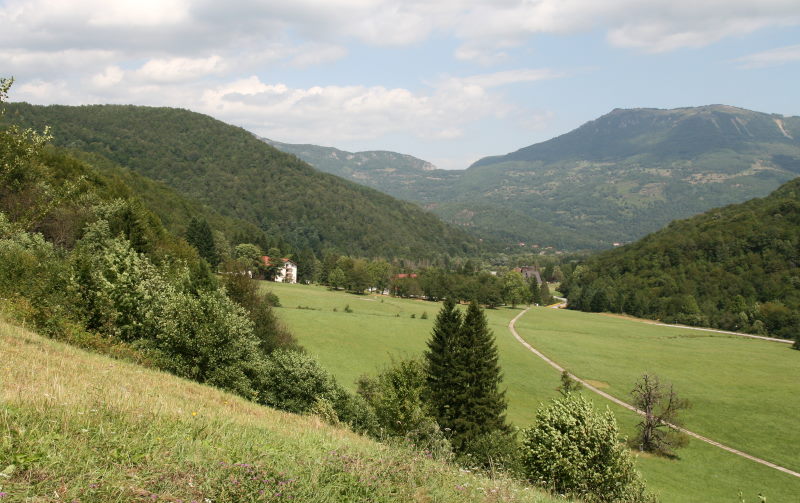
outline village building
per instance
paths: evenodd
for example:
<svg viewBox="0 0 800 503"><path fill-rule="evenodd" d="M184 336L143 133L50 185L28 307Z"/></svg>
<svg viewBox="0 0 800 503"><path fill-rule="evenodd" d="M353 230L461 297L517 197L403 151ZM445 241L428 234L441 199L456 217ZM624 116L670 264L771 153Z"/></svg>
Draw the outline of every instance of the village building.
<svg viewBox="0 0 800 503"><path fill-rule="evenodd" d="M540 273L536 267L530 266L524 266L522 267L518 267L513 269L514 271L522 274L525 280L529 280L535 277L538 285L542 285L542 279Z"/></svg>
<svg viewBox="0 0 800 503"><path fill-rule="evenodd" d="M292 261L286 258L279 259L282 262L282 266L277 269L273 279L275 282L288 283L292 284L297 283L297 265ZM269 256L262 256L261 259L265 267L270 267L272 264L271 260Z"/></svg>

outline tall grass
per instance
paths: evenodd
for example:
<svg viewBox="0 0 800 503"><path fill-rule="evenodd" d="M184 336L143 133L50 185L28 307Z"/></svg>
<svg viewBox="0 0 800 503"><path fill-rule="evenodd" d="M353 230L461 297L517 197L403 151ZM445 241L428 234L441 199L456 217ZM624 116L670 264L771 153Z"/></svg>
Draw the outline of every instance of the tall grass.
<svg viewBox="0 0 800 503"><path fill-rule="evenodd" d="M501 477L471 474L407 448L376 443L340 428L331 427L315 417L290 415L257 405L218 390L61 344L0 321L0 487L2 501L64 501L97 502L159 501L172 502L309 501L319 502L494 501L546 502L556 501L538 491Z"/></svg>

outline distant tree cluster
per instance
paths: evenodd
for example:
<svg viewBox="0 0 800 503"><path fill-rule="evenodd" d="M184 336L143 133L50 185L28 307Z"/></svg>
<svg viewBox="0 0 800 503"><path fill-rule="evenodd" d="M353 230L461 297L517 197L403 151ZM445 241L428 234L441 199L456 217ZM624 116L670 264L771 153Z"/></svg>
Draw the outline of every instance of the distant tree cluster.
<svg viewBox="0 0 800 503"><path fill-rule="evenodd" d="M685 220L673 222L666 228L631 245L597 255L575 268L560 287L568 297L570 308L596 312L607 311L659 319L663 321L708 326L790 339L800 337L800 251L800 180L796 179L784 185L768 197L730 206Z"/></svg>

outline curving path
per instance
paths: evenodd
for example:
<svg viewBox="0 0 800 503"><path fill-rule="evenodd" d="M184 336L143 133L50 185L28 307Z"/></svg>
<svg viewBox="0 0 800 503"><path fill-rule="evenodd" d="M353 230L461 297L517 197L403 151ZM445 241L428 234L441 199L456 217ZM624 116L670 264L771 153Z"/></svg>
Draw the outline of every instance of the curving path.
<svg viewBox="0 0 800 503"><path fill-rule="evenodd" d="M671 427L701 441L742 457L799 478L800 478L800 473L794 471L728 446L681 427L668 423L667 424ZM559 372L563 372L566 370L557 363L546 356L526 342L517 332L515 328L515 324L518 319L530 310L530 307L524 310L512 319L509 323L508 327L513 336L525 347ZM619 405L640 415L645 415L645 412L603 391L572 374L568 373L571 378L579 382L587 389Z"/></svg>

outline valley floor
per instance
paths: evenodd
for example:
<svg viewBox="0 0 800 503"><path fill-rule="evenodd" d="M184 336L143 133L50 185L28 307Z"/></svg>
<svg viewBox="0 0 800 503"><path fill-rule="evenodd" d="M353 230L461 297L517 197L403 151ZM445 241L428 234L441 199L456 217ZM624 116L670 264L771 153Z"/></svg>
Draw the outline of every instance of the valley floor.
<svg viewBox="0 0 800 503"><path fill-rule="evenodd" d="M795 447L800 444L800 433L796 428L796 411L800 409L800 355L786 345L735 336L694 331L679 327L666 327L595 314L534 307L516 323L521 337L575 374L616 397L626 400L635 381L644 371L658 374L662 379L674 383L676 391L694 405L683 417L687 428L796 471L800 471L800 458ZM345 386L351 387L360 374L377 372L393 358L418 357L424 350L439 303L379 296L355 296L314 286L264 284L279 296L284 307L277 311L303 345L329 368ZM746 502L758 502L757 494L765 494L770 502L798 502L800 479L757 464L698 441L693 441L673 459L639 455L638 464L650 486L665 503L738 501L740 490ZM509 404L508 419L520 428L531 424L539 405L558 395L559 373L531 354L514 339L506 326L522 309L486 310L489 323L496 336ZM638 421L636 414L597 398L594 404L614 410L624 434L631 436ZM344 312L345 305L354 312Z"/></svg>

